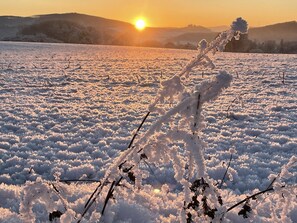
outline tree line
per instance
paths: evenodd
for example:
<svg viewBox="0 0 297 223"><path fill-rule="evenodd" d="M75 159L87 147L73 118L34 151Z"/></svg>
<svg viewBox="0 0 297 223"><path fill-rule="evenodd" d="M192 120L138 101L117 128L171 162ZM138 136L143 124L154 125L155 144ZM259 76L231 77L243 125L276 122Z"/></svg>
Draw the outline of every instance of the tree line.
<svg viewBox="0 0 297 223"><path fill-rule="evenodd" d="M71 43L113 45L139 46L148 47L172 48L179 49L197 49L197 45L190 43L180 43L171 41L165 42L156 40L146 41L137 41L134 32L132 32L121 34L115 32L111 30L100 30L93 27L87 27L70 21L54 20L52 21L46 21L24 27L18 34L16 38L10 40L16 40L23 41L21 40L43 42L58 42ZM259 53L285 53L290 54L297 53L297 41L283 41L285 40L277 41L273 40L265 41L250 40L247 34L242 34L239 40L232 39L225 47L225 52Z"/></svg>
<svg viewBox="0 0 297 223"><path fill-rule="evenodd" d="M295 41L285 41L283 40L279 41L271 40L263 41L251 40L248 38L248 34L242 34L240 39L238 40L232 39L226 46L225 51L228 52L233 52L254 53L267 53L288 54L292 54L297 53L297 40Z"/></svg>

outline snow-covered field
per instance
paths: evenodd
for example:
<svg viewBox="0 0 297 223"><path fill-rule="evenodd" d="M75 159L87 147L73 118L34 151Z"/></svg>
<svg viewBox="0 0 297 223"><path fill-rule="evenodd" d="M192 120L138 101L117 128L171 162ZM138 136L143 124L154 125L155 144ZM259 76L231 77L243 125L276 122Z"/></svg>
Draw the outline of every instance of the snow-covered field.
<svg viewBox="0 0 297 223"><path fill-rule="evenodd" d="M0 42L0 206L0 211L4 213L0 222L17 222L20 205L20 192L27 181L34 181L39 177L48 180L55 180L58 175L60 180L83 179L100 180L104 175L106 169L118 155L120 151L124 151L127 147L134 131L138 126L159 89L159 83L179 72L188 61L197 54L193 51L124 47ZM234 155L229 171L229 175L224 186L237 194L251 191L257 188L261 190L266 188L269 184L268 176L273 173L278 174L281 167L297 152L297 55L234 54L228 53L217 53L213 59L217 67L213 70L195 70L190 77L184 80L184 84L190 88L203 80L213 77L220 70L225 70L234 76L232 83L215 102L207 104L204 108L206 124L201 137L208 144L205 154L207 165L207 171L213 179L220 180L224 174L230 156L229 149L234 148L238 152ZM174 180L174 173L170 166L159 168L150 163L154 173L146 180L156 188L166 184L171 186L170 190L178 190ZM80 186L80 193L86 195L78 195L82 204L96 186L91 184ZM144 130L156 119L156 115L151 115L144 126ZM296 175L289 179L288 184L297 184ZM297 223L297 216L292 214L291 220ZM43 217L39 222L44 222L47 216Z"/></svg>

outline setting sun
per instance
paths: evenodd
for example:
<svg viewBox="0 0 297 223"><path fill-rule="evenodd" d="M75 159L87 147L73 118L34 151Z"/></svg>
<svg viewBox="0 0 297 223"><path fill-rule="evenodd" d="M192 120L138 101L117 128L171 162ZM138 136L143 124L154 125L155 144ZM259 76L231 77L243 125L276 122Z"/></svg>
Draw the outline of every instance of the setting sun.
<svg viewBox="0 0 297 223"><path fill-rule="evenodd" d="M146 25L146 23L143 19L140 19L136 20L136 21L135 25L136 29L141 30L145 29Z"/></svg>

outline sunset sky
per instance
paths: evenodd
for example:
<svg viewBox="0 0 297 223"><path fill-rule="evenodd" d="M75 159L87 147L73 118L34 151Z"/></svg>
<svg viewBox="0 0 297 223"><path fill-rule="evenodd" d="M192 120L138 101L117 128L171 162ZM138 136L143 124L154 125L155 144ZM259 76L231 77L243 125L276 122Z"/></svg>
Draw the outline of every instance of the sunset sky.
<svg viewBox="0 0 297 223"><path fill-rule="evenodd" d="M141 17L145 18L149 26L168 27L181 27L189 24L193 24L211 27L209 26L229 25L232 20L237 17L243 17L249 22L250 26L259 26L281 22L297 20L297 0L141 0L49 0L0 0L0 15L10 15L27 16L40 14L57 13L74 12L87 14L134 23L136 17Z"/></svg>

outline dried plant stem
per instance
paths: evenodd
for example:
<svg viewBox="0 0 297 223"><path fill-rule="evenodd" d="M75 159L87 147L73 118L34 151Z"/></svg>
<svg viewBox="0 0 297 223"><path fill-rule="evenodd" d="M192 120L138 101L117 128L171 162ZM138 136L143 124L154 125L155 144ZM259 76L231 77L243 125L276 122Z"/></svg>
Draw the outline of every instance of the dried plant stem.
<svg viewBox="0 0 297 223"><path fill-rule="evenodd" d="M112 194L114 189L115 181L113 181L108 192L104 202L104 205L102 210L101 213L103 215L107 204L109 199L110 199L111 196L112 198Z"/></svg>
<svg viewBox="0 0 297 223"><path fill-rule="evenodd" d="M104 181L103 183L99 182L99 184L90 197L85 205L85 209L77 223L80 223L82 219L92 205L95 201L101 192L103 188L108 183L108 176ZM130 142L127 149L129 149L131 148L133 144L135 139L146 120L150 114L150 112L147 112L141 123L137 129ZM114 187L118 186L120 182L123 178L121 175L120 177L116 184L114 185L115 180L114 182L113 182L110 188L111 194L114 190ZM104 206L102 211L102 215L104 214L105 208L111 196L109 193L108 193L106 197ZM123 164L124 164L128 161L126 160L119 165L120 170L122 168ZM130 169L131 169L134 167L132 166Z"/></svg>
<svg viewBox="0 0 297 223"><path fill-rule="evenodd" d="M275 189L273 188L269 188L267 189L266 189L262 191L256 193L250 196L249 196L246 198L235 204L229 208L227 209L226 213L230 211L241 204L249 200L249 199L253 199L260 195L270 191L272 191ZM285 187L284 185L282 188Z"/></svg>
<svg viewBox="0 0 297 223"><path fill-rule="evenodd" d="M282 83L285 84L285 72L283 72L282 75Z"/></svg>
<svg viewBox="0 0 297 223"><path fill-rule="evenodd" d="M109 190L105 199L104 205L102 210L101 215L103 215L107 204L110 198L112 198L113 193L116 186L118 186L123 178L122 176L116 181L118 182L114 181L113 181L112 185L111 185Z"/></svg>
<svg viewBox="0 0 297 223"><path fill-rule="evenodd" d="M223 177L219 186L218 187L220 190L225 180L225 178L227 174L229 168L233 157L233 154L231 154L229 162Z"/></svg>
<svg viewBox="0 0 297 223"><path fill-rule="evenodd" d="M201 99L201 95L200 93L198 94L197 103L196 110L194 118L194 126L193 124L194 128L193 135L197 134L196 133L197 127L199 120L197 120L199 116L199 112L200 114L199 110L201 106L200 99Z"/></svg>
<svg viewBox="0 0 297 223"><path fill-rule="evenodd" d="M237 101L235 100L239 100L240 102L241 97L245 94L247 93L242 93L240 94L232 100L230 104L228 106L226 111L227 115L227 118L230 117L229 110L230 112L231 106Z"/></svg>
<svg viewBox="0 0 297 223"><path fill-rule="evenodd" d="M68 209L66 203L64 199L61 195L59 190L57 188L53 183L48 184L53 188L53 190L58 197L61 201L64 207L65 211L69 210Z"/></svg>
<svg viewBox="0 0 297 223"><path fill-rule="evenodd" d="M93 197L94 195L97 191L101 185L101 181L95 190L92 194L90 198L88 200L84 207L86 208L88 205L90 201Z"/></svg>
<svg viewBox="0 0 297 223"><path fill-rule="evenodd" d="M89 209L94 202L95 202L96 198L96 196L93 200L93 198L99 189L101 188L102 191L102 189L101 184L102 186L101 181L98 186L97 186L95 190L90 197L86 203L84 207L85 208L84 211L81 216L77 222L78 223L80 223L82 219Z"/></svg>
<svg viewBox="0 0 297 223"><path fill-rule="evenodd" d="M133 136L129 144L127 149L131 148L131 146L132 146L135 139L139 132L146 120L149 115L150 115L150 111L148 112L147 113L143 119L141 123Z"/></svg>
<svg viewBox="0 0 297 223"><path fill-rule="evenodd" d="M72 179L70 180L59 180L59 182L65 183L69 184L67 183L76 182L88 182L92 183L95 182L99 182L100 184L100 180L96 180L88 179L84 180L76 179Z"/></svg>

